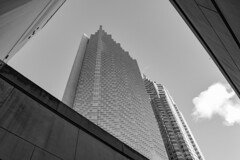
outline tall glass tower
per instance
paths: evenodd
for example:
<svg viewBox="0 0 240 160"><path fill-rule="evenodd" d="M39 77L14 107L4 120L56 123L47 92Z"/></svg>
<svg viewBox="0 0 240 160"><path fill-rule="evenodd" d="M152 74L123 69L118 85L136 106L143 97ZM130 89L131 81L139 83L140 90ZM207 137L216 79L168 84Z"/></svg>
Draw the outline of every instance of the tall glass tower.
<svg viewBox="0 0 240 160"><path fill-rule="evenodd" d="M144 76L145 87L151 99L151 104L161 132L168 155L169 159L174 160L205 160L191 132L182 114L173 100L169 93L163 85L159 84L148 79Z"/></svg>
<svg viewBox="0 0 240 160"><path fill-rule="evenodd" d="M140 71L136 60L130 57L129 53L123 50L119 43L117 43L112 39L111 35L107 34L100 25L100 29L87 40L87 36L83 36L82 41L72 69L63 99L63 101L79 113L87 118L111 134L137 151L146 157L153 160L166 160L168 159L158 125L151 107L149 97L146 92ZM70 95L75 92L74 96Z"/></svg>
<svg viewBox="0 0 240 160"><path fill-rule="evenodd" d="M0 60L6 62L33 36L46 25L46 24L66 0L0 0Z"/></svg>

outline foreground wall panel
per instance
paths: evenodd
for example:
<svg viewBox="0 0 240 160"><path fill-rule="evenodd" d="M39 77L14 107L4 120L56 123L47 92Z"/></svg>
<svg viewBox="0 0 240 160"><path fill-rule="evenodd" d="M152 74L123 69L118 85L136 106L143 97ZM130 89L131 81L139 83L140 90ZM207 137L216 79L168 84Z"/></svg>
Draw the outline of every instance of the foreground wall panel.
<svg viewBox="0 0 240 160"><path fill-rule="evenodd" d="M0 159L3 160L77 160L81 159L85 160L131 160L148 160L146 158L103 130L86 119L33 83L11 68L3 63L1 63L0 66L0 144Z"/></svg>
<svg viewBox="0 0 240 160"><path fill-rule="evenodd" d="M220 0L170 0L179 13L185 21L196 36L203 46L207 51L229 83L235 91L239 98L240 96L240 34L239 29L240 25L239 21L240 11L240 0L226 0L228 1Z"/></svg>

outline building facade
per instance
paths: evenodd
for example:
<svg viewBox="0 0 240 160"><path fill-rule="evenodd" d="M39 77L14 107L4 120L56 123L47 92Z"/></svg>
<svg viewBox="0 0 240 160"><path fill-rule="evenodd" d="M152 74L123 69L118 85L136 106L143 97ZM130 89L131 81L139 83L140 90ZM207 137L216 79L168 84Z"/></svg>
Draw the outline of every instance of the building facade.
<svg viewBox="0 0 240 160"><path fill-rule="evenodd" d="M33 36L42 28L43 28L55 13L62 5L66 0L4 0L0 2L0 56L0 60L6 62Z"/></svg>
<svg viewBox="0 0 240 160"><path fill-rule="evenodd" d="M191 132L182 114L177 107L169 93L163 85L159 84L148 79L145 76L144 79L145 87L151 99L151 104L157 120L166 149L170 160L205 160Z"/></svg>
<svg viewBox="0 0 240 160"><path fill-rule="evenodd" d="M138 67L137 61L130 57L129 53L123 50L119 43L117 43L112 39L111 35L107 34L100 25L100 29L95 34L91 35L87 43L81 43L85 49L85 53L79 50L78 55L75 57L82 63L79 70L72 71L70 75L80 72L80 76L74 82L72 77L69 82L67 86L72 86L69 83L73 83L78 82L76 90L67 87L63 99L69 93L68 89L74 90L75 94L71 103L66 103L79 113L93 122L146 157L153 160L164 160L168 159L158 126L152 109L150 105L149 97L146 92L140 71ZM74 63L78 63L75 59Z"/></svg>

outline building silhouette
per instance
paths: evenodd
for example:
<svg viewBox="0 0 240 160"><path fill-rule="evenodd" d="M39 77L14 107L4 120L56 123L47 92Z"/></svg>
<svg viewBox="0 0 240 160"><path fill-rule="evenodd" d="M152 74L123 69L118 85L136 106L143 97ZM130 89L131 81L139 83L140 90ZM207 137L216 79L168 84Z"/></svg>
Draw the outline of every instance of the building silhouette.
<svg viewBox="0 0 240 160"><path fill-rule="evenodd" d="M55 13L62 5L66 0L4 0L0 2L0 56L0 60L6 62L34 35L42 28L43 28Z"/></svg>
<svg viewBox="0 0 240 160"><path fill-rule="evenodd" d="M169 159L174 160L205 160L191 132L182 114L179 110L169 93L163 85L157 83L150 80L145 76L144 78L145 87L151 99L151 104L160 129L161 133L168 155Z"/></svg>
<svg viewBox="0 0 240 160"><path fill-rule="evenodd" d="M105 130L149 159L164 160L168 159L167 155L157 122L150 104L149 97L146 92L140 71L136 60L131 57L128 52L124 51L121 46L112 39L111 35L107 34L100 25L100 29L95 34L91 35L89 39L85 36L83 36L69 79L63 98L63 102L85 117ZM74 96L70 95L74 92Z"/></svg>

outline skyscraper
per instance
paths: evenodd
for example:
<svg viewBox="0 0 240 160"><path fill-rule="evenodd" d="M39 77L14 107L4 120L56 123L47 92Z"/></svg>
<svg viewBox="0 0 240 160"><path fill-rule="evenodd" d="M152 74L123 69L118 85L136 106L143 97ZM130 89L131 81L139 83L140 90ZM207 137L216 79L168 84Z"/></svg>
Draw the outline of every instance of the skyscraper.
<svg viewBox="0 0 240 160"><path fill-rule="evenodd" d="M144 75L144 81L146 89L151 99L151 104L161 132L163 139L168 155L169 159L174 160L204 160L203 156L184 118L182 114L174 102L169 93L163 85L159 84L148 79Z"/></svg>
<svg viewBox="0 0 240 160"><path fill-rule="evenodd" d="M156 120L152 109L150 105L149 97L146 92L139 68L138 67L137 61L130 57L129 53L125 51L121 48L120 44L115 42L110 35L105 32L100 25L100 29L87 40L85 35L80 45L81 46L76 57L70 77L62 100L75 110L90 120L140 153L150 159L159 160L164 160L168 159ZM79 77L74 77L73 74L75 75L79 73L80 71ZM74 92L74 96L69 95Z"/></svg>
<svg viewBox="0 0 240 160"><path fill-rule="evenodd" d="M34 35L42 28L43 28L50 19L66 0L4 0L0 2L0 55L0 59L6 62Z"/></svg>

